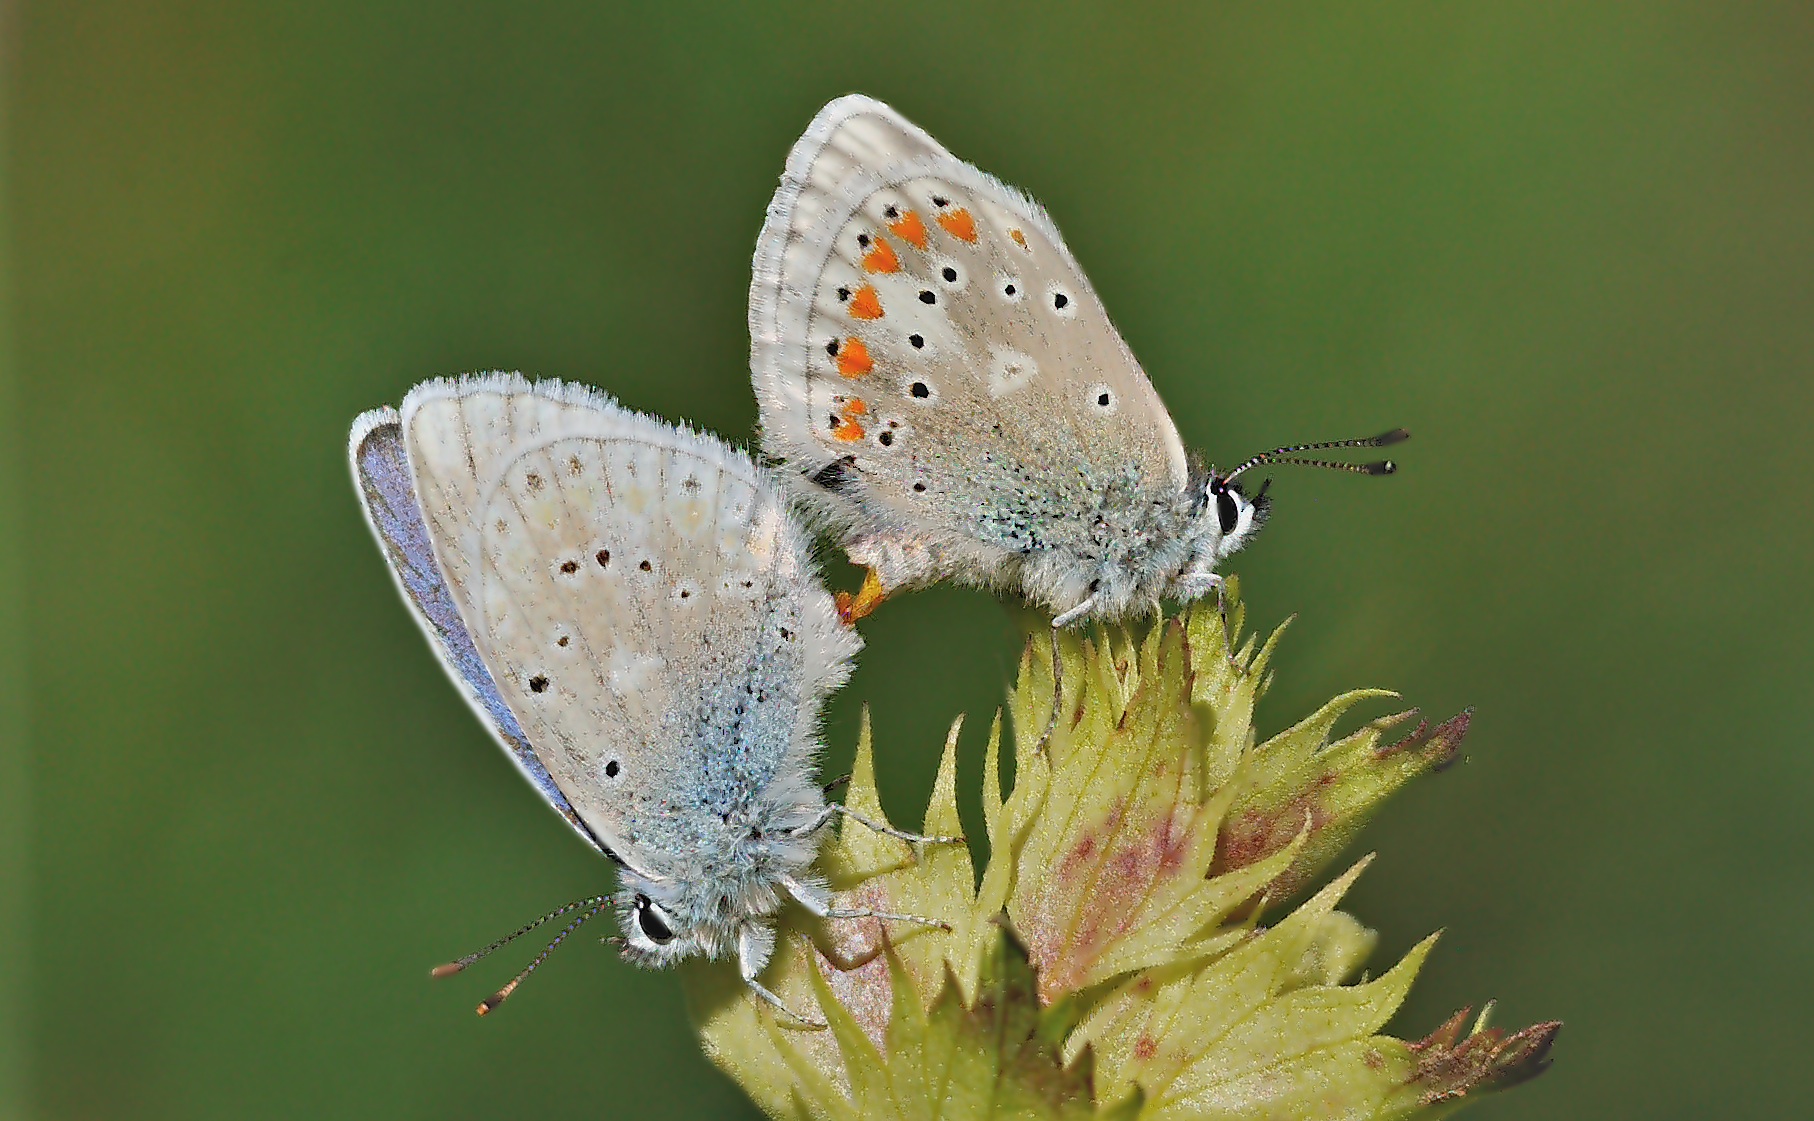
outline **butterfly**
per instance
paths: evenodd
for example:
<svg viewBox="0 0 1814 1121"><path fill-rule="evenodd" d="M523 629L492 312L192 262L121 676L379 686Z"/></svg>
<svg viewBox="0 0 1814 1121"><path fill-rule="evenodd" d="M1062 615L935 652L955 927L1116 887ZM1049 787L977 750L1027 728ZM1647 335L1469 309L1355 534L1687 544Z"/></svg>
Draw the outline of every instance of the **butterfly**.
<svg viewBox="0 0 1814 1121"><path fill-rule="evenodd" d="M1263 486L1250 498L1236 477L1263 463L1297 462L1374 474L1392 473L1393 463L1338 464L1284 457L1316 448L1386 446L1409 434L1281 447L1219 474L1188 454L1173 421L1045 211L1032 198L959 159L885 103L852 94L824 106L790 153L755 251L749 306L752 380L761 411L762 448L810 513L839 536L851 560L870 569L859 596L839 600L846 620L865 614L888 593L944 579L1010 589L1054 612L1055 627L1088 618L1116 620L1168 598L1189 602L1220 589L1217 565L1252 539L1270 510Z"/></svg>
<svg viewBox="0 0 1814 1121"><path fill-rule="evenodd" d="M814 778L820 705L847 677L861 640L843 624L813 565L810 540L780 491L747 456L713 438L633 412L584 387L497 374L418 384L397 409L381 408L358 417L349 439L352 467L364 512L407 603L463 696L533 786L583 840L619 866L619 890L544 916L585 909L561 937L595 913L614 908L623 928L625 957L642 966L664 966L688 956L735 957L752 992L788 1010L758 979L775 943L773 914L790 898L823 917L928 920L832 907L825 884L810 872L823 828L843 807L827 803ZM547 955L479 1007L489 1012ZM925 840L848 814L864 824L909 840ZM497 945L436 972L456 972Z"/></svg>

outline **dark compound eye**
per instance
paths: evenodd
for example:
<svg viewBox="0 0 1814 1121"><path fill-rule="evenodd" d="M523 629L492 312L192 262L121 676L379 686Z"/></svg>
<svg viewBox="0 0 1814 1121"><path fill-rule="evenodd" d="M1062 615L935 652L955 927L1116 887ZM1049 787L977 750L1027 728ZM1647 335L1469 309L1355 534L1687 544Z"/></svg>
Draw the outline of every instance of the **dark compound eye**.
<svg viewBox="0 0 1814 1121"><path fill-rule="evenodd" d="M636 899L636 916L639 927L644 935L656 945L665 945L673 940L674 933L647 897L639 895Z"/></svg>
<svg viewBox="0 0 1814 1121"><path fill-rule="evenodd" d="M1218 517L1221 533L1226 535L1232 532L1239 520L1239 509L1234 497L1226 490L1219 490L1215 495Z"/></svg>

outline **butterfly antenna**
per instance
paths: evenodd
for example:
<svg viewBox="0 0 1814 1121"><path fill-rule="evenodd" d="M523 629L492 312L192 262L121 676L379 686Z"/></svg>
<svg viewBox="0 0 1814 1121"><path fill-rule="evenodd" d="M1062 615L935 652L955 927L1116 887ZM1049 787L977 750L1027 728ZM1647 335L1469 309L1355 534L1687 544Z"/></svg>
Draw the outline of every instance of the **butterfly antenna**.
<svg viewBox="0 0 1814 1121"><path fill-rule="evenodd" d="M582 908L586 910L556 936L535 959L507 984L480 1004L477 1009L478 1015L485 1015L502 1003L526 978L546 960L553 950L581 925L611 906L611 896L595 896L569 903L527 924L508 935L475 952L431 969L431 978L442 978L461 972L474 963L528 933L555 919Z"/></svg>
<svg viewBox="0 0 1814 1121"><path fill-rule="evenodd" d="M1297 465L1337 470L1373 476L1383 476L1395 473L1397 466L1393 460L1358 463L1299 458L1294 453L1338 448L1383 447L1402 442L1411 436L1405 429L1399 428L1373 437L1301 444L1281 447L1257 454L1221 477L1218 481L1224 486L1242 473L1256 466L1275 464Z"/></svg>

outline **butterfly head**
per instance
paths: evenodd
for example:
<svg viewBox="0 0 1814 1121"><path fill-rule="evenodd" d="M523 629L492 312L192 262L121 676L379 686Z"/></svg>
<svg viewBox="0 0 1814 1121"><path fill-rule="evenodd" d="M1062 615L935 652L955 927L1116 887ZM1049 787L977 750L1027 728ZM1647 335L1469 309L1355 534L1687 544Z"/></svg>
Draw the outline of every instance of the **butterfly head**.
<svg viewBox="0 0 1814 1121"><path fill-rule="evenodd" d="M1199 518L1199 541L1209 546L1214 558L1217 562L1242 548L1262 527L1270 510L1270 499L1266 496L1271 480L1266 479L1251 498L1245 492L1240 483L1229 477L1212 473L1203 488L1203 503Z"/></svg>
<svg viewBox="0 0 1814 1121"><path fill-rule="evenodd" d="M619 896L619 918L624 932L623 956L637 965L655 968L665 967L680 959L709 951L696 931L691 931L667 906L642 890L627 886Z"/></svg>

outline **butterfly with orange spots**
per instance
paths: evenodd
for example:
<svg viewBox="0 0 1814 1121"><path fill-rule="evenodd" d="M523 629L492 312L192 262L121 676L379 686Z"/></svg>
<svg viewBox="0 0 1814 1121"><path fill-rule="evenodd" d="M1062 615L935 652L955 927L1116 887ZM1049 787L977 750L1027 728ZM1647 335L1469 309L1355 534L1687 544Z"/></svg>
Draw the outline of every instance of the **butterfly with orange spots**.
<svg viewBox="0 0 1814 1121"><path fill-rule="evenodd" d="M1391 463L1333 464L1287 458L1312 446L1377 447L1405 437L1399 429L1376 438L1275 450L1219 473L1188 454L1168 412L1045 211L1026 195L957 158L887 105L853 94L824 106L790 154L756 250L749 306L752 376L761 409L764 449L805 504L837 531L850 558L871 570L858 597L839 597L846 619L861 617L889 593L947 578L1010 590L1053 611L1055 626L1089 618L1120 619L1169 598L1188 601L1219 590L1218 564L1253 537L1269 510L1264 491L1248 496L1235 476L1265 462L1308 462L1371 474L1390 473Z"/></svg>

